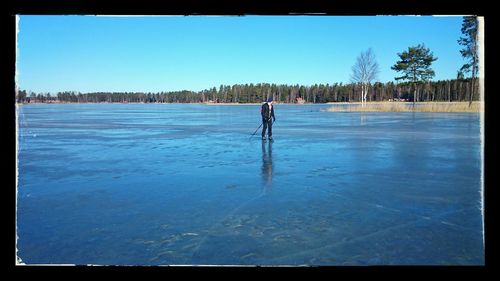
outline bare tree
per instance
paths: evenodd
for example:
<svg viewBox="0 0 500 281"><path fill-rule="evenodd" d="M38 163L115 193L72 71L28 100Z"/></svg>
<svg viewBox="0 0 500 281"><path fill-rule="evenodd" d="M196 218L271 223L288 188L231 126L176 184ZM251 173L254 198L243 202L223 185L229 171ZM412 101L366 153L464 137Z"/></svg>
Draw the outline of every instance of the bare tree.
<svg viewBox="0 0 500 281"><path fill-rule="evenodd" d="M369 87L372 81L376 79L379 72L379 66L375 58L375 56L371 48L360 54L357 58L356 63L353 65L352 70L351 81L360 85L361 87L361 94L362 106L366 105L366 99L368 92Z"/></svg>

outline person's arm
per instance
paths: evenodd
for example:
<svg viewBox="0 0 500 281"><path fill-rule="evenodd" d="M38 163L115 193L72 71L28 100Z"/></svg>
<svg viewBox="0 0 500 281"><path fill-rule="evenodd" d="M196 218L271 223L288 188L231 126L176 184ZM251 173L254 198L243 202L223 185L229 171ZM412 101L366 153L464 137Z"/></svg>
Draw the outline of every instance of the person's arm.
<svg viewBox="0 0 500 281"><path fill-rule="evenodd" d="M271 110L271 115L273 119L273 122L275 122L276 118L275 119L274 109L274 105Z"/></svg>

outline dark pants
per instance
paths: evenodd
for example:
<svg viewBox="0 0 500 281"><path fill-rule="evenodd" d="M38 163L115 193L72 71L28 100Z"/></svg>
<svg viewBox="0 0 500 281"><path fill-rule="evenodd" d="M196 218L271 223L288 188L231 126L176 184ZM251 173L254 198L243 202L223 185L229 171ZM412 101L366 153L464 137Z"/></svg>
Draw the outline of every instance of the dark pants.
<svg viewBox="0 0 500 281"><path fill-rule="evenodd" d="M272 127L273 121L272 123L272 118L268 120L264 119L262 120L263 124L262 137L264 137L266 133L266 128L268 131L268 137L272 137Z"/></svg>

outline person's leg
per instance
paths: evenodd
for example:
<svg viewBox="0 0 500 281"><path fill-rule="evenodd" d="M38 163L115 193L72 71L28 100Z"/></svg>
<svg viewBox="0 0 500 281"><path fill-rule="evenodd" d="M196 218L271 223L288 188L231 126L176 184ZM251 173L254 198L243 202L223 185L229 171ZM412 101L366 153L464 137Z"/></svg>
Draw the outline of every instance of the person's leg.
<svg viewBox="0 0 500 281"><path fill-rule="evenodd" d="M271 138L272 138L272 120L269 120L268 125L268 137Z"/></svg>
<svg viewBox="0 0 500 281"><path fill-rule="evenodd" d="M262 123L263 121L262 137L263 138L265 138L265 135L267 127L267 123L263 118Z"/></svg>

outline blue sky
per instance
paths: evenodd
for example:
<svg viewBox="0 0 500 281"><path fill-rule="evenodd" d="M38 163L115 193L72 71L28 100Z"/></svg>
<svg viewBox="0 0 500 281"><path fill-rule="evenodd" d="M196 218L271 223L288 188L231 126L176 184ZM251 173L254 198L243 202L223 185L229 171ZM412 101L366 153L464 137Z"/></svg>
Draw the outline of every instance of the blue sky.
<svg viewBox="0 0 500 281"><path fill-rule="evenodd" d="M105 91L142 91L149 92L184 90L198 91L223 84L266 83L310 85L324 83L349 82L351 68L360 52L372 47L380 67L379 82L393 81L398 74L389 68L398 60L397 53L423 42L439 59L432 65L436 73L434 80L454 79L458 69L464 64L457 41L461 35L462 17L398 16L335 17L331 16L198 16L136 17L70 16L32 16L20 15L19 19L17 65L17 84L22 89L38 92L78 91L82 92Z"/></svg>

